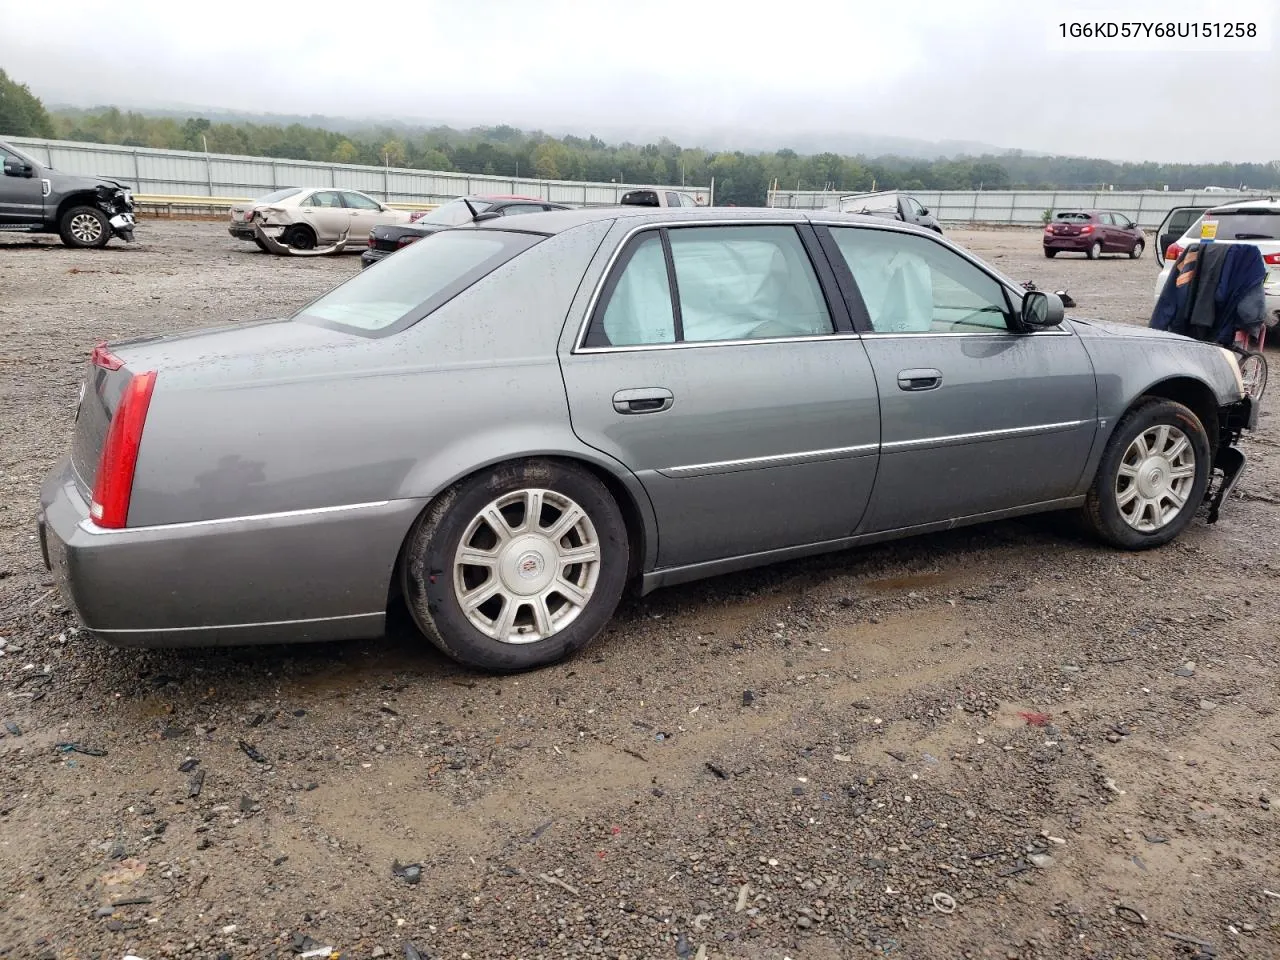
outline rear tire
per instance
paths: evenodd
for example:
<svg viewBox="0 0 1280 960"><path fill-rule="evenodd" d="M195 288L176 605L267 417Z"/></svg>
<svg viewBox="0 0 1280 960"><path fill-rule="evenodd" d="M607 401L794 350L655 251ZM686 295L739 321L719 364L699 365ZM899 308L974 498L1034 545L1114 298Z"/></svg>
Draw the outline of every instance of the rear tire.
<svg viewBox="0 0 1280 960"><path fill-rule="evenodd" d="M555 662L584 647L600 633L612 617L626 583L630 557L627 529L619 508L605 486L586 470L552 460L528 460L503 465L463 481L439 496L418 521L407 540L402 578L407 605L420 630L444 653L465 665L496 672L527 670Z"/></svg>
<svg viewBox="0 0 1280 960"><path fill-rule="evenodd" d="M106 246L112 236L112 229L108 218L104 212L93 206L81 205L69 208L62 216L59 223L59 234L64 245L74 248L101 248Z"/></svg>
<svg viewBox="0 0 1280 960"><path fill-rule="evenodd" d="M1141 258L1144 251L1144 242L1138 241L1129 253L1130 258L1135 260Z"/></svg>
<svg viewBox="0 0 1280 960"><path fill-rule="evenodd" d="M1160 546L1172 540L1190 524L1204 497L1209 479L1212 454L1206 430L1194 412L1182 404L1159 398L1149 398L1135 406L1121 418L1106 448L1080 516L1093 535L1112 546L1128 550L1141 550Z"/></svg>
<svg viewBox="0 0 1280 960"><path fill-rule="evenodd" d="M1043 252L1045 257L1051 259L1055 257L1057 252L1056 250L1045 248Z"/></svg>
<svg viewBox="0 0 1280 960"><path fill-rule="evenodd" d="M1086 251L1086 255L1089 260L1098 260L1102 251L1102 247L1101 242L1096 242Z"/></svg>
<svg viewBox="0 0 1280 960"><path fill-rule="evenodd" d="M286 245L299 250L311 250L316 247L317 239L314 229L304 224L298 224L290 227L282 240Z"/></svg>

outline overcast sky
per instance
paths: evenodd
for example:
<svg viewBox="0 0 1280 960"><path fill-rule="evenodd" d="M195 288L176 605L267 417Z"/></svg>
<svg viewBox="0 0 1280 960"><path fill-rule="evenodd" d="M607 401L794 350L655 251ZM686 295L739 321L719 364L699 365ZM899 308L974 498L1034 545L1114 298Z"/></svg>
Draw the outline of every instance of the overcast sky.
<svg viewBox="0 0 1280 960"><path fill-rule="evenodd" d="M539 127L615 138L624 130L663 131L682 144L697 145L700 132L732 130L746 148L834 132L990 142L1001 146L1129 160L1254 161L1280 160L1280 129L1272 110L1280 83L1278 0L1220 0L1214 14L1234 20L1270 15L1253 50L1177 49L1155 40L1149 49L1089 49L1085 42L1052 40L1062 20L1208 20L1213 5L1192 0L805 0L752 5L744 0L522 0L383 0L355 3L226 0L197 6L165 0L0 0L0 65L49 103L192 106L252 111Z"/></svg>

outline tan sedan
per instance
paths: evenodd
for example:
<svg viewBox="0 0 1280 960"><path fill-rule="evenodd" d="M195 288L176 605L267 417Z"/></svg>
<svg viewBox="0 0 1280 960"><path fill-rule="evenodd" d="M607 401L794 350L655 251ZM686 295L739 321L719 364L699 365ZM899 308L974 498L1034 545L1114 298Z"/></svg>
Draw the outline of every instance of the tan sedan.
<svg viewBox="0 0 1280 960"><path fill-rule="evenodd" d="M310 250L335 243L345 235L350 249L364 249L365 240L375 226L407 224L411 221L411 212L393 208L357 191L328 188L300 190L288 196L265 204L260 202L253 206L254 220L267 234L296 249Z"/></svg>

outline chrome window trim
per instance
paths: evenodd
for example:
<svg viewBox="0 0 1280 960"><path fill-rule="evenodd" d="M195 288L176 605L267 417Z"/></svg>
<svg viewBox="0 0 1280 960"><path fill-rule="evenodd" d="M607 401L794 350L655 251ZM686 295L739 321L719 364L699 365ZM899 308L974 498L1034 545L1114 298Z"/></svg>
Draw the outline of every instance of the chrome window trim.
<svg viewBox="0 0 1280 960"><path fill-rule="evenodd" d="M128 526L121 528L107 528L99 527L87 518L78 523L79 528L90 535L106 536L148 532L158 532L200 528L239 523L265 522L380 508L391 504L390 500L370 502L230 517L140 526Z"/></svg>
<svg viewBox="0 0 1280 960"><path fill-rule="evenodd" d="M573 345L570 354L612 352L626 350L683 347L685 343L588 348L584 346L588 328L606 284L623 250L627 248L636 234L646 231L655 231L667 228L735 226L781 226L795 228L807 224L808 220L767 218L757 219L744 219L655 220L633 227L627 231L612 251L601 274L597 280ZM767 340L749 340L705 341L698 344L754 343L767 342ZM797 338L768 338L772 342L789 342ZM834 329L832 334L819 336L812 339L827 339L839 335Z"/></svg>
<svg viewBox="0 0 1280 960"><path fill-rule="evenodd" d="M878 443L859 445L724 461L658 468L657 473L670 478L688 478L730 472L780 466L797 465L807 463L858 457L876 452L880 448Z"/></svg>
<svg viewBox="0 0 1280 960"><path fill-rule="evenodd" d="M684 349L724 346L743 346L755 344L769 344L807 342L829 342L833 340L857 340L860 336L855 333L840 332L823 335L801 335L793 337L779 337L700 341L685 341L674 343L652 344L643 344L613 347L585 347L574 351L574 354L620 353L659 350Z"/></svg>
<svg viewBox="0 0 1280 960"><path fill-rule="evenodd" d="M1068 329L1039 330L1022 332L1006 330L1002 331L993 328L989 331L962 331L958 332L944 331L923 331L919 332L887 331L880 332L869 331L860 335L865 339L934 338L969 337L1016 338L1048 336L1074 336L1073 332Z"/></svg>
<svg viewBox="0 0 1280 960"><path fill-rule="evenodd" d="M891 453L938 446L958 445L992 439L1001 439L1064 431L1097 422L1085 419L969 433L948 435L896 441L881 444L881 453Z"/></svg>

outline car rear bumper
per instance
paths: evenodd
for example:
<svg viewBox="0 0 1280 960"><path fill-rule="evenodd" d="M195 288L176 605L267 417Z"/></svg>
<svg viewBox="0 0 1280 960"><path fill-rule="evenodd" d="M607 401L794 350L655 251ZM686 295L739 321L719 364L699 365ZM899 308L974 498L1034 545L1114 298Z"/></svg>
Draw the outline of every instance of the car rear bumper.
<svg viewBox="0 0 1280 960"><path fill-rule="evenodd" d="M381 635L393 570L403 539L426 501L402 500L108 531L89 522L88 508L64 458L43 484L36 524L45 560L63 597L87 631L117 646L189 647L346 639Z"/></svg>
<svg viewBox="0 0 1280 960"><path fill-rule="evenodd" d="M228 230L231 236L243 240L252 241L255 236L253 224L248 222L234 222L229 225Z"/></svg>
<svg viewBox="0 0 1280 960"><path fill-rule="evenodd" d="M1100 239L1095 236L1043 236L1043 247L1049 250L1082 251L1087 250L1095 243L1101 243Z"/></svg>
<svg viewBox="0 0 1280 960"><path fill-rule="evenodd" d="M371 248L367 248L361 255L361 265L363 269L389 256L396 251L383 250Z"/></svg>

